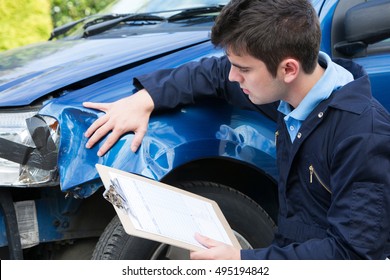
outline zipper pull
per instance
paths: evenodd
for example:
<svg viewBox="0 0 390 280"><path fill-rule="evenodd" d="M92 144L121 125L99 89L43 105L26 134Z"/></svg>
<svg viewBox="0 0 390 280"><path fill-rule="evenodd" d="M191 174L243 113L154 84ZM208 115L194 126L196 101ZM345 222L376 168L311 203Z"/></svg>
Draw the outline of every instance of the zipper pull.
<svg viewBox="0 0 390 280"><path fill-rule="evenodd" d="M279 131L277 130L275 133L275 146L277 144L277 140L279 135Z"/></svg>
<svg viewBox="0 0 390 280"><path fill-rule="evenodd" d="M310 183L314 182L313 181L313 177L314 169L312 165L309 166L310 176Z"/></svg>

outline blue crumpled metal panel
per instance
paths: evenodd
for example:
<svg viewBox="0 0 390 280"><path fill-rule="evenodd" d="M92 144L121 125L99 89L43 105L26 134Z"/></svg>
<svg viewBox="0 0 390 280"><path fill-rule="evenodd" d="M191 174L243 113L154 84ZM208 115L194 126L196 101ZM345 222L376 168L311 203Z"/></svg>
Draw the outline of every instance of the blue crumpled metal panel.
<svg viewBox="0 0 390 280"><path fill-rule="evenodd" d="M59 153L59 165L61 189L65 191L71 191L82 197L89 196L101 183L94 164L102 164L143 175L154 179L159 180L175 168L188 162L198 159L214 157L227 157L247 162L269 173L271 177L276 177L274 135L274 123L258 113L234 109L228 105L215 101L199 106L191 106L168 112L159 113L151 118L148 131L139 150L135 154L129 150L133 135L129 134L122 137L110 151L103 158L96 155L101 142L89 150L84 147L87 141L83 134L101 112L84 108L81 103L85 101L102 102L110 102L129 95L136 91L132 84L132 77L160 68L176 67L181 64L192 60L196 60L206 55L222 55L221 51L216 49L209 43L204 43L139 66L108 78L84 88L68 93L58 98L49 101L40 113L52 116L59 120L61 129L61 141Z"/></svg>

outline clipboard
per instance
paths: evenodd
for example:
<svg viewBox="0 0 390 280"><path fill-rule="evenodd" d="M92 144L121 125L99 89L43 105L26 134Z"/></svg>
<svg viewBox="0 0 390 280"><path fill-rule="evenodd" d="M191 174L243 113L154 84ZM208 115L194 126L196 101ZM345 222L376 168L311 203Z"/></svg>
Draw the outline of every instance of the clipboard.
<svg viewBox="0 0 390 280"><path fill-rule="evenodd" d="M121 190L117 191L119 186L115 186L115 179L122 178L122 184L124 178L133 182L139 182L147 184L141 188L156 187L159 192L174 194L197 203L202 203L207 206L211 205L209 213L215 217L216 224L218 224L218 231L225 238L223 242L233 246L236 248L241 249L240 245L228 223L217 203L213 200L201 196L172 186L137 175L99 164L95 164L106 190L103 195L105 199L109 201L113 206L127 234L167 244L193 251L205 249L205 247L197 242L194 237L195 231L192 237L194 241L188 242L182 239L163 234L155 233L137 226L137 220L133 218L138 218L133 215L130 215L128 209L131 205L126 205L129 199L126 199L126 194L120 192L127 186L120 186ZM163 216L153 218L162 221L171 218ZM198 232L203 235L211 237L205 232ZM183 227L183 224L176 224L177 228ZM169 206L175 207L174 204Z"/></svg>

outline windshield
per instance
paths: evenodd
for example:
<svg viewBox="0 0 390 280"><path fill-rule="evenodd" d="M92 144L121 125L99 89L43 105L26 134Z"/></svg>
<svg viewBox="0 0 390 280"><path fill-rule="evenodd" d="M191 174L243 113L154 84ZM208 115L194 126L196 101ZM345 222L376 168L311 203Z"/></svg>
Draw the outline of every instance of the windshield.
<svg viewBox="0 0 390 280"><path fill-rule="evenodd" d="M119 14L142 13L151 13L161 11L167 11L172 10L185 9L218 5L223 5L227 4L230 0L119 0L115 1L100 13L107 14Z"/></svg>
<svg viewBox="0 0 390 280"><path fill-rule="evenodd" d="M125 30L121 27L142 27L160 24L159 28L153 28L154 32L167 32L166 28L169 23L177 22L182 22L182 27L186 27L209 28L220 11L230 0L129 0L116 0L97 14L83 18L56 28L52 32L49 40L65 38L72 39L84 38L98 35L111 36L115 37L128 35L133 31ZM143 33L153 30L142 28ZM124 35L123 31L129 33ZM110 31L108 35L105 31Z"/></svg>

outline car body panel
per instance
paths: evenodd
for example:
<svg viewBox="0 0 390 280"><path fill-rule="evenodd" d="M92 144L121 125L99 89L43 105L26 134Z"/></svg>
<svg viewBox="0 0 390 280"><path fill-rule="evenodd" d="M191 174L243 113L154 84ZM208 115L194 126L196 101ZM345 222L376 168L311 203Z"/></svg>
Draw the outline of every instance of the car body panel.
<svg viewBox="0 0 390 280"><path fill-rule="evenodd" d="M390 76L390 54L384 54L379 54L371 55L367 57L355 58L354 61L359 64L362 65L369 75L373 94L383 106L389 110L390 106L390 84L389 80Z"/></svg>
<svg viewBox="0 0 390 280"><path fill-rule="evenodd" d="M185 47L209 40L207 31L196 31L194 32L182 32L162 34L158 33L121 38L118 44L118 38L97 40L91 39L81 39L73 41L58 41L42 43L24 47L17 50L13 50L0 53L1 66L0 87L0 107L28 105L39 98L73 84L86 79L123 67L131 65L140 61Z"/></svg>
<svg viewBox="0 0 390 280"><path fill-rule="evenodd" d="M321 51L325 52L330 55L332 51L331 39L332 25L333 15L337 5L338 1L325 1L324 3L318 4L314 6L317 7L317 11L319 11L319 15L320 25L322 32L321 45L320 47ZM323 1L318 1L321 2Z"/></svg>
<svg viewBox="0 0 390 280"><path fill-rule="evenodd" d="M275 123L259 113L237 109L219 100L212 100L196 105L182 107L168 112L153 113L143 143L136 153L130 152L130 144L133 138L131 133L124 135L105 156L99 158L96 154L106 137L91 149L84 148L88 138L83 136L87 128L104 113L82 107L83 101L102 102L111 102L132 94L136 91L132 83L132 78L158 69L176 67L184 63L212 55L219 56L223 54L222 50L215 49L209 41L209 31L207 27L191 31L177 27L175 32L156 32L155 26L145 26L145 35L138 32L144 29L138 27L137 34L121 38L114 38L107 35L75 40L60 40L40 43L0 53L0 108L18 110L28 105L42 106L38 114L54 117L60 124L60 141L58 157L59 186L33 188L34 196L23 199L34 201L39 228L39 242L45 243L53 241L98 236L102 228L96 225L88 227L86 221L105 219L92 219L104 210L87 218L78 216L83 203L100 194L102 184L95 168L96 163L107 165L161 181L183 165L202 159L215 159L228 160L247 165L276 183L278 177L274 139ZM390 108L390 54L385 52L352 59L364 66L370 77L374 96L388 109ZM331 39L333 30L333 17L339 0L312 0L313 5L319 14L322 31L321 50L332 56L333 48ZM5 219L0 213L0 246L7 246ZM65 193L72 194L65 199Z"/></svg>
<svg viewBox="0 0 390 280"><path fill-rule="evenodd" d="M133 172L158 180L177 167L187 162L203 158L223 156L244 160L239 153L233 154L221 148L222 140L228 142L237 149L241 145L245 145L247 149L253 149L258 153L263 153L265 157L275 158L274 129L275 125L272 121L258 113L236 109L220 101L214 100L205 106L191 106L177 110L173 113L162 113L152 117L146 135L139 151L135 154L130 151L130 145L133 135L129 134L121 138L115 146L103 158L96 155L102 141L90 150L84 148L87 140L83 135L86 130L99 115L95 110L90 110L81 106L83 101L102 102L110 102L116 100L120 97L132 94L136 90L131 83L132 77L146 73L160 67L176 67L186 62L200 59L205 54L222 55L221 51L215 48L208 42L169 55L144 64L78 90L67 93L60 97L53 100L41 109L40 114L52 116L61 122L61 141L59 155L60 184L63 191L67 191L86 182L98 179L98 175L94 164L98 163ZM276 178L277 174L274 159L270 167L269 160L262 160L267 164L261 167L262 157L256 158L245 158L245 160L266 170L270 177ZM88 188L77 188L79 196L87 196L91 194ZM232 137L236 133L240 133L240 137ZM76 172L81 168L83 173ZM188 131L188 124L192 129ZM185 154L182 150L189 150ZM202 149L196 148L199 144Z"/></svg>

